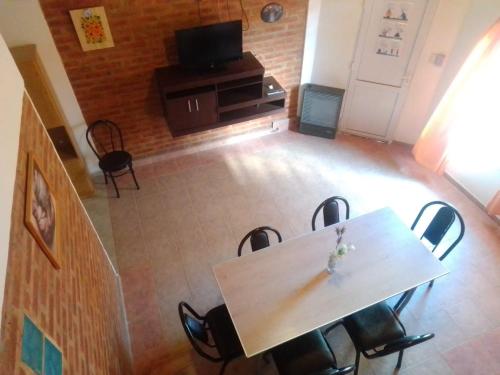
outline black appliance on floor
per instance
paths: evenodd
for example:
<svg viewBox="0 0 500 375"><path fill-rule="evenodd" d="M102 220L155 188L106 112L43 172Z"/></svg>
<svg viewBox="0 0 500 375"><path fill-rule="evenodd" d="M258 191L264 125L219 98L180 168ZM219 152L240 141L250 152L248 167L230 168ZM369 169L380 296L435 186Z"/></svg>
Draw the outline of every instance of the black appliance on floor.
<svg viewBox="0 0 500 375"><path fill-rule="evenodd" d="M335 138L344 94L346 90L313 84L305 84L303 90L303 95L302 108L299 129L301 133L328 138Z"/></svg>

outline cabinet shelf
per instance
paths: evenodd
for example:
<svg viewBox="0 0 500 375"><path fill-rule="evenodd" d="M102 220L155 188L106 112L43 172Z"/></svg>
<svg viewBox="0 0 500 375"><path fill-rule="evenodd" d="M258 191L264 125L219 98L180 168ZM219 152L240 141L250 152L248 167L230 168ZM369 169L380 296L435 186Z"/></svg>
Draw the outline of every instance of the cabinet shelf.
<svg viewBox="0 0 500 375"><path fill-rule="evenodd" d="M245 52L242 59L228 64L227 68L222 71L203 74L198 72L190 72L177 65L156 70L156 77L160 90L167 123L173 136L178 136L215 128L266 116L284 111L286 95L285 91L273 77L264 77L264 68L256 58L249 52Z"/></svg>
<svg viewBox="0 0 500 375"><path fill-rule="evenodd" d="M261 104L253 105L230 111L219 114L219 121L225 125L233 124L237 122L245 121L261 117L266 116L284 111L284 99L275 101Z"/></svg>
<svg viewBox="0 0 500 375"><path fill-rule="evenodd" d="M233 81L225 82L217 85L217 89L219 93L220 92L237 88L258 84L262 85L262 76L254 76L242 79Z"/></svg>
<svg viewBox="0 0 500 375"><path fill-rule="evenodd" d="M243 108L271 102L276 102L280 100L284 100L286 97L285 91L273 77L265 77L263 81L264 85L259 85L259 90L251 95L249 94L243 94L237 93L230 97L230 100L221 102L219 92L219 100L218 113L223 113L232 111ZM271 92L268 85L272 85L273 89Z"/></svg>
<svg viewBox="0 0 500 375"><path fill-rule="evenodd" d="M218 92L218 100L219 108L224 107L240 104L243 104L250 101L257 100L262 98L263 87L261 83L236 88L229 90Z"/></svg>

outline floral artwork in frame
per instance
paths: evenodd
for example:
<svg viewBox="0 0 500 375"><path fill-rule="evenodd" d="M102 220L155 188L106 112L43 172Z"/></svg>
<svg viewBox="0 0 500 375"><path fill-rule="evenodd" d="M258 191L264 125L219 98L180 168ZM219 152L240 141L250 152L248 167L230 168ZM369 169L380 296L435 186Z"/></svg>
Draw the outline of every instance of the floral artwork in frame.
<svg viewBox="0 0 500 375"><path fill-rule="evenodd" d="M83 51L88 51L113 47L114 44L104 7L100 6L101 7L96 7L73 10L69 11L76 31L82 47Z"/></svg>
<svg viewBox="0 0 500 375"><path fill-rule="evenodd" d="M60 224L57 219L57 210L55 197L46 177L35 158L32 154L28 154L28 161L26 196L25 221L26 226L42 250L56 269L60 269L60 254L58 233Z"/></svg>

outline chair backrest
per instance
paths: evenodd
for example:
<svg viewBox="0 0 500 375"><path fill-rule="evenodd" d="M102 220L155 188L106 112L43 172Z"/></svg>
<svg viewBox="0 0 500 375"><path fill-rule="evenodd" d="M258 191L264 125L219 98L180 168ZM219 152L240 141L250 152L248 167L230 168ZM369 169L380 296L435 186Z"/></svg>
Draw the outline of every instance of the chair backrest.
<svg viewBox="0 0 500 375"><path fill-rule="evenodd" d="M86 133L86 138L89 145L99 160L104 155L113 151L119 151L124 150L124 146L123 137L120 128L113 122L109 120L97 120L88 127ZM93 142L89 139L92 137Z"/></svg>
<svg viewBox="0 0 500 375"><path fill-rule="evenodd" d="M213 348L216 346L210 343L210 338L206 323L205 318L199 315L190 305L185 302L179 302L178 309L180 319L185 332L192 346L199 355L209 360L216 362L220 361L221 357L216 357L203 350L201 345Z"/></svg>
<svg viewBox="0 0 500 375"><path fill-rule="evenodd" d="M268 226L263 226L254 229L245 235L241 241L238 248L238 256L241 256L242 250L244 245L246 241L250 238L250 242L252 251L257 251L266 247L270 246L269 237L267 232L274 232L278 239L278 242L282 242L282 237L280 233L275 229Z"/></svg>
<svg viewBox="0 0 500 375"><path fill-rule="evenodd" d="M420 238L421 239L426 239L432 246L433 244L432 253L437 248L446 234L452 226L456 218L458 218L460 227L460 231L458 236L455 240L443 253L438 259L443 260L455 247L459 243L463 237L465 232L465 225L462 217L457 210L446 202L438 201L432 201L422 207L411 227L412 231L416 228L425 211L431 207L438 206L438 210L424 231Z"/></svg>
<svg viewBox="0 0 500 375"><path fill-rule="evenodd" d="M339 206L338 202L343 202L345 206L345 220L349 219L350 209L349 203L345 198L338 196L334 196L327 199L320 204L316 209L313 215L312 220L312 231L316 230L316 220L317 216L321 209L323 209L323 218L325 227L334 224L338 223L340 220Z"/></svg>

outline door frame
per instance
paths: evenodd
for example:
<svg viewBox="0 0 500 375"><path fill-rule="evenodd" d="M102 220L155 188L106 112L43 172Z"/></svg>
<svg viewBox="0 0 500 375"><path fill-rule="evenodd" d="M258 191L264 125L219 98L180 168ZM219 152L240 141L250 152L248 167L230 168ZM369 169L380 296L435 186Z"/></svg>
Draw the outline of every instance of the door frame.
<svg viewBox="0 0 500 375"><path fill-rule="evenodd" d="M339 123L339 128L342 132L377 139L391 143L397 126L399 122L401 112L406 102L407 95L410 87L417 64L422 52L430 30L436 11L441 0L429 0L425 10L419 32L415 40L413 51L409 60L407 68L394 109L387 132L385 137L375 135L348 129L346 127L344 115L352 101L352 94L357 74L360 64L364 45L366 41L369 24L369 18L371 14L375 0L364 0L363 9L360 21L359 31L356 40L356 45L348 81L346 92L346 99L342 106Z"/></svg>

